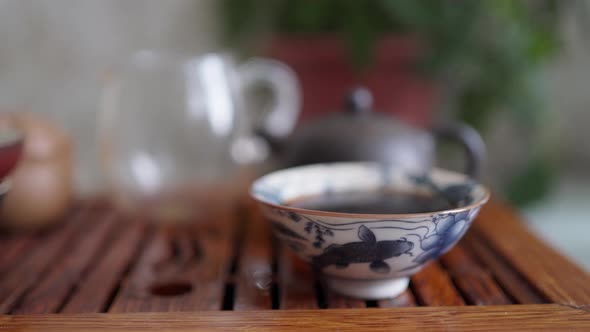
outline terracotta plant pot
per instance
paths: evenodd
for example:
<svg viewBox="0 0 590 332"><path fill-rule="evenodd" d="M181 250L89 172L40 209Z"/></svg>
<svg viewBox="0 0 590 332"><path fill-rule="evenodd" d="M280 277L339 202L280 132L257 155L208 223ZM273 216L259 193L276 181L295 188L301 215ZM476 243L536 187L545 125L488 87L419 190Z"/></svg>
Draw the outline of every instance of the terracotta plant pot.
<svg viewBox="0 0 590 332"><path fill-rule="evenodd" d="M299 77L303 92L303 107L301 119L305 121L316 116L341 108L344 97L351 88L358 85L364 85L372 91L375 101L375 109L391 113L415 125L428 126L431 120L436 97L434 86L431 82L417 75L414 66L421 51L412 38L390 38L382 40L377 45L374 59L369 68L360 73L356 71L348 59L344 44L334 37L329 36L321 37L282 37L271 42L265 54L281 61L292 67Z"/></svg>

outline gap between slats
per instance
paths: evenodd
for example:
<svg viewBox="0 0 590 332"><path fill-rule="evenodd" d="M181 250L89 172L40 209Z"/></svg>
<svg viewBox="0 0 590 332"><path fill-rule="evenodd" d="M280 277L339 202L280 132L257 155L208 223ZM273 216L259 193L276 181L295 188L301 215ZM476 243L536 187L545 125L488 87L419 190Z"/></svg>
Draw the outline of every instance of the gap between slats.
<svg viewBox="0 0 590 332"><path fill-rule="evenodd" d="M474 305L498 305L511 304L510 299L498 285L488 272L474 260L472 256L464 247L463 242L461 242L444 255L440 259L442 265L448 272L455 286L462 296L467 304Z"/></svg>
<svg viewBox="0 0 590 332"><path fill-rule="evenodd" d="M517 269L513 266L499 253L493 250L487 240L479 234L476 229L471 229L462 241L466 250L470 253L472 258L480 263L490 274L497 284L512 301L517 304L533 304L550 303L551 301L544 297L541 292L528 282Z"/></svg>
<svg viewBox="0 0 590 332"><path fill-rule="evenodd" d="M531 233L515 211L503 203L492 200L491 204L486 205L482 210L474 227L481 239L485 238L491 248L519 272L529 284L545 298L554 303L575 306L584 306L590 304L590 275L579 266L570 261Z"/></svg>
<svg viewBox="0 0 590 332"><path fill-rule="evenodd" d="M137 262L126 280L122 282L120 290L109 309L109 313L126 312L215 310L223 309L224 292L229 291L226 286L227 276L234 245L235 219L228 210L211 211L207 219L184 225L171 225L165 228L157 227L154 235L140 255Z"/></svg>
<svg viewBox="0 0 590 332"><path fill-rule="evenodd" d="M135 263L139 254L144 247L151 233L149 228L142 224L135 222L129 222L118 217L122 224L116 229L113 237L106 245L100 257L88 272L85 278L81 279L69 300L64 306L61 312L66 313L84 313L107 312L119 291L121 283L125 279Z"/></svg>
<svg viewBox="0 0 590 332"><path fill-rule="evenodd" d="M38 281L45 277L51 269L51 264L64 254L70 248L72 239L75 239L75 235L83 229L83 222L80 220L90 212L90 206L79 206L74 208L63 224L56 225L45 233L45 237L37 244L32 247L30 252L12 268L10 272L0 279L0 313L7 313L19 305L20 301L25 297Z"/></svg>
<svg viewBox="0 0 590 332"><path fill-rule="evenodd" d="M51 313L58 312L65 304L79 282L84 277L94 261L98 258L114 234L116 227L116 221L113 213L93 209L80 221L82 230L73 238L68 248L56 260L45 274L20 301L19 305L14 307L12 313Z"/></svg>

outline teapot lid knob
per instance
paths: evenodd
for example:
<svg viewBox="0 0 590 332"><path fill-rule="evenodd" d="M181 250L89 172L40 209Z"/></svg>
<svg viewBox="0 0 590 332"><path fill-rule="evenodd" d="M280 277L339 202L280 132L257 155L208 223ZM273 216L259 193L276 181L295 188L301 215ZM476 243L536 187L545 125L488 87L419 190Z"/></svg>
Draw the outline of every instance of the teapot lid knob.
<svg viewBox="0 0 590 332"><path fill-rule="evenodd" d="M371 93L368 88L362 87L355 87L350 91L346 97L345 102L344 108L347 113L356 114L365 114L370 112L372 108L373 104L373 97Z"/></svg>

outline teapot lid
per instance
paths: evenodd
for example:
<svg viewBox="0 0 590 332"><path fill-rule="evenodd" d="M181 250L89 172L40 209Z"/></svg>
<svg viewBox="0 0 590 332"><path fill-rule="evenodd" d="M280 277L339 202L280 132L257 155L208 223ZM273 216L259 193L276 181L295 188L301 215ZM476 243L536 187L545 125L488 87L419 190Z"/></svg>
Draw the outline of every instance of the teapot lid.
<svg viewBox="0 0 590 332"><path fill-rule="evenodd" d="M345 99L344 106L344 110L349 113L354 114L366 114L372 111L373 103L373 97L371 93L367 88L361 87L356 88L352 89Z"/></svg>

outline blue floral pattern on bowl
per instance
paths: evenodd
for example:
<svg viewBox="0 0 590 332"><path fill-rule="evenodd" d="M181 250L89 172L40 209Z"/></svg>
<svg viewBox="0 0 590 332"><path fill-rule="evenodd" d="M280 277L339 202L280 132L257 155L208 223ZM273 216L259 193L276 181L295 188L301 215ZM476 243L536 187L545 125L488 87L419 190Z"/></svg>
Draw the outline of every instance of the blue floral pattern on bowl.
<svg viewBox="0 0 590 332"><path fill-rule="evenodd" d="M389 171L384 173L382 166L371 163L336 163L305 166L275 172L256 181L252 188L252 195L260 204L263 214L272 222L274 234L302 258L310 262L315 269L324 275L343 279L374 280L407 277L418 271L427 263L439 257L452 248L466 232L489 196L488 190L461 174L435 169L427 174L416 174L390 166ZM350 214L300 209L289 206L288 202L304 197L340 191L344 192L353 190L378 191L384 188L428 192L442 195L457 207L450 210L409 214Z"/></svg>

